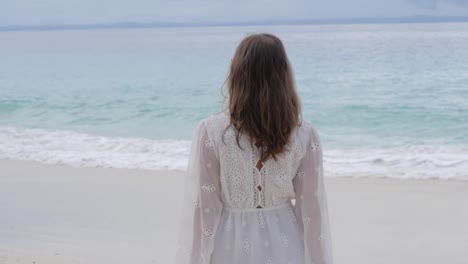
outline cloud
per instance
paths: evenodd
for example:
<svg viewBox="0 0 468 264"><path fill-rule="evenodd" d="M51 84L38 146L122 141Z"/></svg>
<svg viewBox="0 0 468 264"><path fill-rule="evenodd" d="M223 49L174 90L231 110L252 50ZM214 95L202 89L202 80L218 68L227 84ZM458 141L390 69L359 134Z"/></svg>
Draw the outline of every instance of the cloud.
<svg viewBox="0 0 468 264"><path fill-rule="evenodd" d="M438 1L436 0L409 0L407 1L415 6L420 8L433 10L437 9L437 5Z"/></svg>
<svg viewBox="0 0 468 264"><path fill-rule="evenodd" d="M468 0L447 0L445 1L450 2L457 5L461 6L468 7Z"/></svg>
<svg viewBox="0 0 468 264"><path fill-rule="evenodd" d="M467 8L468 6L468 0L408 0L408 2L415 6L423 9L427 9L434 10L447 8L454 7L458 7Z"/></svg>
<svg viewBox="0 0 468 264"><path fill-rule="evenodd" d="M307 0L292 0L288 1L274 0L241 0L237 1L231 0L116 0L102 0L98 1L90 0L43 0L39 1L21 0L0 0L0 9L9 16L0 16L0 24L40 24L73 23L104 23L126 21L148 22L153 21L176 22L203 22L214 21L218 22L252 20L273 19L284 19L293 18L302 19L308 17L309 4Z"/></svg>
<svg viewBox="0 0 468 264"><path fill-rule="evenodd" d="M334 19L365 17L377 17L425 15L468 15L468 0L323 0L180 0L43 0L39 1L23 0L0 0L0 26L11 25L77 24L109 23L124 22L182 22L186 23L207 22L242 22L267 20Z"/></svg>

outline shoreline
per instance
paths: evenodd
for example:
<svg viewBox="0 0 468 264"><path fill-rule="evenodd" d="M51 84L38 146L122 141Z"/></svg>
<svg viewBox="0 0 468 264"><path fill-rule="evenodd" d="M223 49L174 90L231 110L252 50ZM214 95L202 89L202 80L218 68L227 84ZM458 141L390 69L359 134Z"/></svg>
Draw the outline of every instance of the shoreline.
<svg viewBox="0 0 468 264"><path fill-rule="evenodd" d="M183 171L78 167L47 164L31 161L0 160L0 245L0 264L15 263L88 263L92 264L119 263L173 263L178 227L179 206L183 196ZM468 255L466 248L468 241L468 210L463 210L468 200L468 182L463 180L326 177L325 182L327 190L335 263L383 263L422 263L429 264L452 263L467 263Z"/></svg>
<svg viewBox="0 0 468 264"><path fill-rule="evenodd" d="M0 174L2 169L11 169L16 170L20 166L26 166L30 168L35 168L48 167L65 170L69 169L74 170L87 170L91 171L98 170L103 170L105 174L109 173L112 171L120 175L128 173L134 175L142 175L154 173L157 174L171 172L169 173L182 174L186 171L185 170L179 169L160 169L138 168L127 168L105 167L101 166L97 167L87 166L78 166L65 163L61 164L53 163L48 163L32 160L22 160L0 159ZM464 183L468 185L468 180L456 178L402 178L383 176L378 176L374 177L368 176L325 176L329 181L333 181L333 179L342 179L370 180L368 181L377 180L383 180L409 182L450 182L463 184Z"/></svg>

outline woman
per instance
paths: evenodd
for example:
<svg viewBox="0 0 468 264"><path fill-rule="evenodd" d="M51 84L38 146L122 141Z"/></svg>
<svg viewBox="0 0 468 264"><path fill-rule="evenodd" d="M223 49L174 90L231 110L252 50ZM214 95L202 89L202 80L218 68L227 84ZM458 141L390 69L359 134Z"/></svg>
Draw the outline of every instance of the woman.
<svg viewBox="0 0 468 264"><path fill-rule="evenodd" d="M272 34L254 34L245 38L236 49L227 81L229 90L228 108L201 121L195 129L187 171L185 205L183 209L177 254L177 264L256 264L265 263L298 264L332 264L332 253L326 195L323 182L322 149L317 130L308 122L301 119L301 106L295 87L292 71L281 40Z"/></svg>

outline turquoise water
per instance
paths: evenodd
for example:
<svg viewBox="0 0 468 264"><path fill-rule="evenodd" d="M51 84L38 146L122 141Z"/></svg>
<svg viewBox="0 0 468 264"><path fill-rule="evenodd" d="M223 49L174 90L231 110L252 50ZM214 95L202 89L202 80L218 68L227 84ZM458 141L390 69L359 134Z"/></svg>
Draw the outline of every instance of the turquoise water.
<svg viewBox="0 0 468 264"><path fill-rule="evenodd" d="M0 32L0 158L36 160L49 163L64 163L73 165L159 169L163 168L184 169L189 141L195 124L201 119L221 109L222 99L221 90L235 47L246 34L256 32L273 32L283 40L294 70L298 91L302 99L304 117L316 125L323 142L327 174L331 176L361 176L415 178L468 179L468 23L443 23L437 24L325 25L289 26L129 29L58 31Z"/></svg>

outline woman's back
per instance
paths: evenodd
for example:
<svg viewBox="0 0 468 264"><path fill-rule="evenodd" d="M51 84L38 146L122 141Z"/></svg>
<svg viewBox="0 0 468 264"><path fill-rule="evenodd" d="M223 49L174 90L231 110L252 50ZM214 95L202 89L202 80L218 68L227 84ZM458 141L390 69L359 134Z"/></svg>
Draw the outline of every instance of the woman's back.
<svg viewBox="0 0 468 264"><path fill-rule="evenodd" d="M244 39L238 47L232 61L228 79L229 93L229 109L201 120L195 129L187 171L185 206L182 212L177 258L177 264L255 264L263 263L300 264L332 264L331 243L328 222L327 204L323 181L322 151L318 133L310 123L301 119L300 101L296 92L291 68L281 41L271 34L255 34ZM253 141L259 142L260 148Z"/></svg>
<svg viewBox="0 0 468 264"><path fill-rule="evenodd" d="M246 135L241 135L237 144L235 131L230 124L229 114L225 111L203 119L198 125L194 133L188 170L189 174L186 188L186 205L182 220L177 255L177 264L197 263L210 264L297 263L295 264L317 263L332 264L331 245L326 198L323 180L322 153L320 140L315 129L309 122L305 121L293 131L286 151L276 159L268 159L259 170L256 166L260 156L259 150ZM295 199L294 205L290 202Z"/></svg>
<svg viewBox="0 0 468 264"><path fill-rule="evenodd" d="M295 196L294 190L292 182L300 162L306 151L306 145L308 141L308 130L311 124L305 121L302 126L296 128L291 135L290 142L287 146L287 150L276 160L270 159L262 163L260 170L257 166L260 156L260 149L253 144L247 135L241 134L239 139L239 143L242 149L237 145L235 130L230 124L229 116L227 111L205 118L209 138L206 142L207 146L212 146L220 165L221 196L225 207L234 209L261 208L282 205L286 203Z"/></svg>

